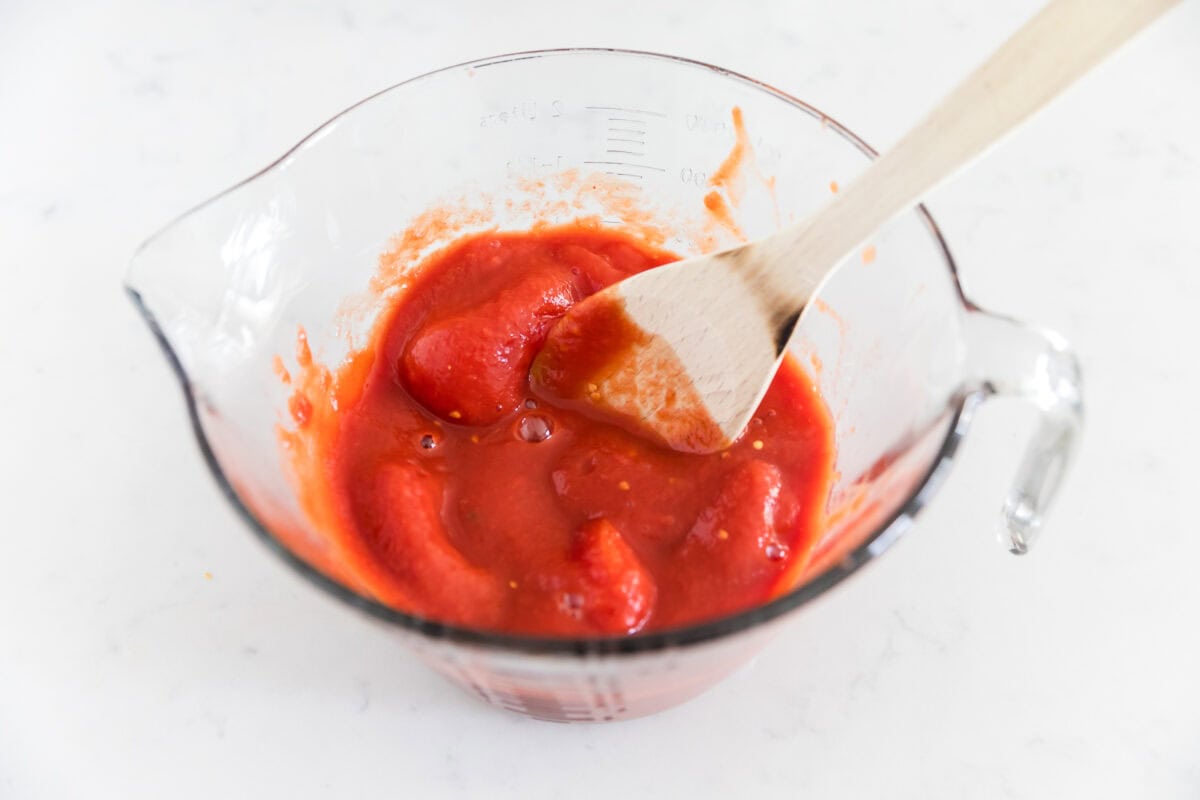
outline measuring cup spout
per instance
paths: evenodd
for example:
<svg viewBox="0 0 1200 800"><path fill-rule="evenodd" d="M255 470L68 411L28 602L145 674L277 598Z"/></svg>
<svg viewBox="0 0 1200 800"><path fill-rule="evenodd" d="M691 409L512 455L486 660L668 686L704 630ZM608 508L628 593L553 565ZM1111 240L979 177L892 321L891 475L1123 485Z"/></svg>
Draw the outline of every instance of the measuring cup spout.
<svg viewBox="0 0 1200 800"><path fill-rule="evenodd" d="M256 202L234 189L181 216L142 244L130 262L125 281L126 290L189 384L201 384L210 376L229 373L278 322L276 318L289 292L296 290L294 273L278 269L278 247L289 238L288 212L277 199Z"/></svg>

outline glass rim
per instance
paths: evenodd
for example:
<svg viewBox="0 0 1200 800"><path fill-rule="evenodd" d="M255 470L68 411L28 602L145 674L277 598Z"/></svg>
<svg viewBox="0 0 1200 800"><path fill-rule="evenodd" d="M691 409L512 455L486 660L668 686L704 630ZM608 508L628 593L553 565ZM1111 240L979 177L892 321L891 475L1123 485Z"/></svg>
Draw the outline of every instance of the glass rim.
<svg viewBox="0 0 1200 800"><path fill-rule="evenodd" d="M201 453L219 489L257 538L310 583L369 616L433 640L496 650L545 655L578 656L629 655L663 651L710 642L765 624L807 604L886 552L904 534L944 479L973 411L972 394L959 390L944 409L950 413L948 430L931 465L907 497L861 544L796 588L770 601L736 613L676 628L617 636L561 637L503 633L442 622L395 609L340 584L288 550L241 499L215 455L200 418L197 399L183 365L151 310L127 277L123 287L160 346L182 389L189 419ZM699 68L767 94L817 118L872 160L879 153L841 123L813 106L763 82L702 61L647 51L613 48L578 47L523 51L464 62L433 70L386 87L353 104L319 125L267 166L187 210L146 239L135 251L130 264L159 236L185 218L285 164L292 155L352 111L396 89L438 75L465 68L479 69L519 60L576 55L633 56ZM923 203L914 209L925 223L946 261L958 299L966 311L975 307L963 294L956 263L943 235Z"/></svg>

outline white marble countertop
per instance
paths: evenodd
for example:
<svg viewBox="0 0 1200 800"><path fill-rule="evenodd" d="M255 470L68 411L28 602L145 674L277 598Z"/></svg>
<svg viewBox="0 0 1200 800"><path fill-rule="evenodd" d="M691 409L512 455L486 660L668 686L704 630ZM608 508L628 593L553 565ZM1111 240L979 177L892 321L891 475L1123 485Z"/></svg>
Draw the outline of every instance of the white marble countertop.
<svg viewBox="0 0 1200 800"><path fill-rule="evenodd" d="M655 50L706 60L765 80L826 110L883 147L1034 9L1037 2L768 2L757 15L684 0L572 4L537 0L435 4L222 2L188 4L127 0L79 4L10 0L0 5L0 488L0 798L20 798L705 796L951 798L1196 798L1200 793L1200 541L1187 498L1197 490L1200 260L1200 3L1188 2L930 203L959 259L966 287L980 304L1059 329L1078 347L1086 372L1089 419L1085 444L1039 549L1017 560L994 543L993 518L1030 418L1020 406L994 405L980 414L950 480L919 526L883 560L800 614L753 665L691 704L653 718L606 726L558 726L504 715L481 705L417 665L398 643L299 580L248 534L210 481L190 434L174 378L119 287L125 264L139 241L181 210L261 167L330 114L384 86L439 66L511 50L587 44Z"/></svg>

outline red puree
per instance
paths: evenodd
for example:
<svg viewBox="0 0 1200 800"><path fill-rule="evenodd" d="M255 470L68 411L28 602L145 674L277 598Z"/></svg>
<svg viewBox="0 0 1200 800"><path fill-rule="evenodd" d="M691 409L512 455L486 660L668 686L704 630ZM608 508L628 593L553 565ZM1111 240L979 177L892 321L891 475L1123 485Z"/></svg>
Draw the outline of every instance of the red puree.
<svg viewBox="0 0 1200 800"><path fill-rule="evenodd" d="M324 444L322 482L311 498L349 573L385 603L424 617L486 629L549 635L622 634L682 625L754 606L795 585L821 532L833 453L831 421L815 389L790 358L785 361L746 433L728 451L704 456L672 451L627 430L531 395L528 370L549 329L575 302L624 277L676 258L619 233L580 225L521 233L468 236L429 258L376 330L372 361L339 374L339 397L350 398L335 415L304 420Z"/></svg>

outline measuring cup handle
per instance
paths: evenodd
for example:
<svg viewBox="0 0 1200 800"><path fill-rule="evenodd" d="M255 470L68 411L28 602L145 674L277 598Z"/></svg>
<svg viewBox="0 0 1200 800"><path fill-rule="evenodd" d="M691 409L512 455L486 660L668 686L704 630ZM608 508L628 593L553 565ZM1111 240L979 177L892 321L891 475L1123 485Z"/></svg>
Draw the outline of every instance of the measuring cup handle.
<svg viewBox="0 0 1200 800"><path fill-rule="evenodd" d="M1077 359L1061 335L971 307L967 317L967 368L972 387L979 397L1009 396L1023 399L1038 408L1040 418L1002 509L1002 539L1012 553L1026 553L1040 531L1046 511L1056 495L1081 433L1083 414L1081 374Z"/></svg>

